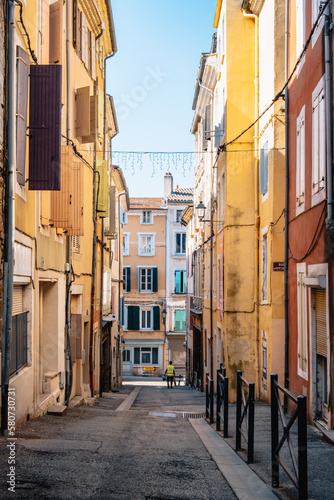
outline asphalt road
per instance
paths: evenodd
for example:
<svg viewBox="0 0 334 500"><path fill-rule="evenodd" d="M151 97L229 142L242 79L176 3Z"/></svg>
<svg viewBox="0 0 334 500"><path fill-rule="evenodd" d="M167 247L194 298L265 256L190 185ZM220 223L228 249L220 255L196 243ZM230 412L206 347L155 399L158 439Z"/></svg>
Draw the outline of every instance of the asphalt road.
<svg viewBox="0 0 334 500"><path fill-rule="evenodd" d="M165 386L143 386L130 410L124 411L114 411L133 388L127 384L118 394L109 393L92 407L84 406L68 410L64 417L48 416L27 423L16 433L15 456L15 493L8 490L10 468L8 461L10 450L6 438L1 438L1 487L0 498L35 499L78 499L153 500L228 500L236 498L231 489L187 419L183 417L183 413L203 411L203 394L186 387L177 387L169 391Z"/></svg>

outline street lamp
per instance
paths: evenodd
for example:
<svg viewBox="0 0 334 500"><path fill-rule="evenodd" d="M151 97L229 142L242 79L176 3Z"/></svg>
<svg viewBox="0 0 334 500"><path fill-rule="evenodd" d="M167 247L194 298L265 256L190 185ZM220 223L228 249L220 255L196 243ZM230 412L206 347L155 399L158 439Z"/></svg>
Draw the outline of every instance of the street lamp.
<svg viewBox="0 0 334 500"><path fill-rule="evenodd" d="M200 222L209 222L211 234L207 241L211 240L210 241L210 305L210 347L211 345L210 354L210 377L211 381L209 381L210 387L210 423L214 422L213 421L213 289L212 291L213 285L213 238L214 234L213 227L213 219L211 210L209 221L204 219L206 207L201 200L196 207L197 214Z"/></svg>

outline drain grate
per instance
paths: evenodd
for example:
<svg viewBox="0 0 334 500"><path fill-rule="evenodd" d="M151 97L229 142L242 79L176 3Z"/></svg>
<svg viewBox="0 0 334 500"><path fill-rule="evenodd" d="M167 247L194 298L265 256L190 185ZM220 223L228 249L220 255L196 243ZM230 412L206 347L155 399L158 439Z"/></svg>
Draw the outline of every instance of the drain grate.
<svg viewBox="0 0 334 500"><path fill-rule="evenodd" d="M204 413L199 413L183 412L183 418L187 419L196 419L205 418L206 414Z"/></svg>

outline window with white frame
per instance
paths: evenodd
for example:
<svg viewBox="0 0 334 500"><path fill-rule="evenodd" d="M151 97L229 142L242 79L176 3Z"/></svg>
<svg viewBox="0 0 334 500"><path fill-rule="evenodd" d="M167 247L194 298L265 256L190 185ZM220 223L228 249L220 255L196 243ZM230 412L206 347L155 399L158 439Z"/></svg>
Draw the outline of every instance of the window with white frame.
<svg viewBox="0 0 334 500"><path fill-rule="evenodd" d="M186 233L176 233L175 236L175 252L178 256L180 254L185 255L186 253Z"/></svg>
<svg viewBox="0 0 334 500"><path fill-rule="evenodd" d="M305 0L296 0L296 58L299 57L303 49L305 42Z"/></svg>
<svg viewBox="0 0 334 500"><path fill-rule="evenodd" d="M123 362L131 362L131 351L128 349L124 349L123 354Z"/></svg>
<svg viewBox="0 0 334 500"><path fill-rule="evenodd" d="M140 325L140 330L152 330L153 328L153 322L152 320L153 316L152 312L152 308L141 308Z"/></svg>
<svg viewBox="0 0 334 500"><path fill-rule="evenodd" d="M157 268L148 268L143 267L139 268L139 292L157 292L158 290L158 272Z"/></svg>
<svg viewBox="0 0 334 500"><path fill-rule="evenodd" d="M134 350L134 364L144 364L148 365L155 364L157 365L159 363L158 358L158 347L135 347Z"/></svg>
<svg viewBox="0 0 334 500"><path fill-rule="evenodd" d="M129 233L123 233L123 254L124 256L128 256L129 254Z"/></svg>
<svg viewBox="0 0 334 500"><path fill-rule="evenodd" d="M268 191L269 166L269 144L267 140L260 148L260 192L262 195L266 195Z"/></svg>
<svg viewBox="0 0 334 500"><path fill-rule="evenodd" d="M303 263L297 265L297 297L298 319L298 374L303 377L307 379L307 322L306 291L305 281L306 265Z"/></svg>
<svg viewBox="0 0 334 500"><path fill-rule="evenodd" d="M312 120L312 193L313 195L324 189L325 185L326 163L326 133L325 110L325 95L323 85L323 78L313 93Z"/></svg>
<svg viewBox="0 0 334 500"><path fill-rule="evenodd" d="M303 208L305 201L305 106L303 106L302 110L297 119L297 134L296 149L297 147L296 156L296 206Z"/></svg>
<svg viewBox="0 0 334 500"><path fill-rule="evenodd" d="M268 236L267 238L268 234L267 232L263 232L262 237L262 281L261 294L261 298L263 302L266 302L268 297Z"/></svg>
<svg viewBox="0 0 334 500"><path fill-rule="evenodd" d="M153 219L152 212L150 211L143 211L142 214L142 219L141 223L144 224L152 224Z"/></svg>
<svg viewBox="0 0 334 500"><path fill-rule="evenodd" d="M142 256L144 255L148 255L150 256L154 255L154 234L143 233L139 233L139 250L138 254Z"/></svg>

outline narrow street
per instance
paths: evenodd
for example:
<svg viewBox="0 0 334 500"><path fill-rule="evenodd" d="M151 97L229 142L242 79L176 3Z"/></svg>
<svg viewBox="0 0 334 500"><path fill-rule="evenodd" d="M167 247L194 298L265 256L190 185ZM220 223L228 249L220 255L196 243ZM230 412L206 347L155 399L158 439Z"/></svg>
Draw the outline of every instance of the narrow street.
<svg viewBox="0 0 334 500"><path fill-rule="evenodd" d="M228 484L184 413L197 414L204 411L204 394L183 386L167 390L166 386L140 386L134 403L129 410L115 411L136 386L124 385L119 392L106 394L103 398L96 400L94 406L85 406L69 409L64 417L47 416L27 423L16 432L15 494L9 491L6 484L8 471L6 438L2 437L1 456L2 498L43 499L58 499L62 498L135 500L156 499L227 500L236 498Z"/></svg>

